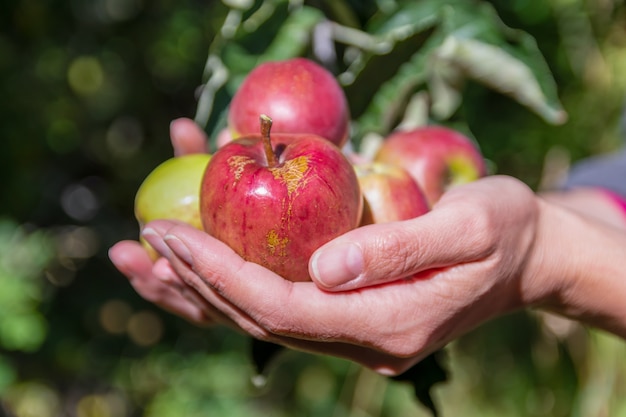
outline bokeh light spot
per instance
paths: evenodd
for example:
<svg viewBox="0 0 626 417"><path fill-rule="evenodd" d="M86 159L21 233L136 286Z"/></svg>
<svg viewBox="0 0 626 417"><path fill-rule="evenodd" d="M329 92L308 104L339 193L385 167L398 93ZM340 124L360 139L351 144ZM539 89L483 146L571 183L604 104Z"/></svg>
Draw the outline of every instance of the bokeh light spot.
<svg viewBox="0 0 626 417"><path fill-rule="evenodd" d="M128 411L123 398L119 394L111 392L113 393L97 394L84 395L78 402L76 406L76 417L123 417L127 415Z"/></svg>
<svg viewBox="0 0 626 417"><path fill-rule="evenodd" d="M127 330L130 338L139 346L149 346L153 345L159 341L163 334L163 325L161 319L154 313L150 311L142 311L132 315L128 323Z"/></svg>
<svg viewBox="0 0 626 417"><path fill-rule="evenodd" d="M108 332L114 334L120 334L125 332L130 318L132 314L132 309L129 304L121 300L113 299L103 304L99 312L99 318L101 326Z"/></svg>
<svg viewBox="0 0 626 417"><path fill-rule="evenodd" d="M112 155L116 157L127 158L132 156L140 149L144 139L144 135L142 126L135 118L127 117L119 117L113 121L106 133L106 144Z"/></svg>
<svg viewBox="0 0 626 417"><path fill-rule="evenodd" d="M16 415L20 417L54 417L61 414L61 403L57 393L53 389L46 385L38 382L25 382L11 388L5 396L5 398L12 407Z"/></svg>
<svg viewBox="0 0 626 417"><path fill-rule="evenodd" d="M61 197L61 205L68 216L80 221L87 221L93 218L100 207L100 203L94 192L86 186L81 184L73 184L66 187L63 191Z"/></svg>
<svg viewBox="0 0 626 417"><path fill-rule="evenodd" d="M97 93L102 87L104 83L104 71L100 62L98 59L92 56L82 56L73 60L69 66L67 75L69 84L73 91L80 95L87 96Z"/></svg>
<svg viewBox="0 0 626 417"><path fill-rule="evenodd" d="M107 14L112 20L121 21L127 20L133 17L141 10L142 4L141 0L105 0L104 5Z"/></svg>
<svg viewBox="0 0 626 417"><path fill-rule="evenodd" d="M49 147L56 152L61 154L69 152L75 149L79 145L78 133L78 129L73 121L65 119L54 120L49 126L46 139Z"/></svg>

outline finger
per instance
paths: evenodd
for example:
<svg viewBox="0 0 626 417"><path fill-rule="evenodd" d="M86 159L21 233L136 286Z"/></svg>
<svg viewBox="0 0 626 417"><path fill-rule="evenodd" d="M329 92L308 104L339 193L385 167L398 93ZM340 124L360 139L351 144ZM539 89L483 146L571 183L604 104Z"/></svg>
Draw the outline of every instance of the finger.
<svg viewBox="0 0 626 417"><path fill-rule="evenodd" d="M411 220L362 227L347 233L328 243L314 253L310 260L309 270L313 280L321 287L327 290L346 290L365 287L467 263L486 259L498 246L517 240L528 240L533 229L525 227L534 223L537 210L532 208L536 200L531 190L521 182L510 177L492 176L452 189L446 193L430 212ZM517 233L525 233L522 239Z"/></svg>
<svg viewBox="0 0 626 417"><path fill-rule="evenodd" d="M396 332L400 326L420 326L428 316L444 310L444 316L452 313L445 311L448 301L440 302L443 296L437 295L437 284L426 280L406 280L394 286L377 287L375 291L329 293L321 290L312 282L290 282L257 264L245 261L225 245L209 235L191 227L162 220L146 225L161 235L175 256L170 259L174 268L179 272L176 259L189 267L193 274L180 274L206 299L234 321L245 331L260 339L266 339L275 335L312 341L339 342L359 345L403 357L414 356L426 341L422 335L417 335L415 343L400 345ZM401 312L397 300L402 300L411 308ZM400 323L394 323L401 313L404 320ZM371 314L377 310L383 314ZM423 334L429 329L426 325ZM346 327L346 321L352 323Z"/></svg>
<svg viewBox="0 0 626 417"><path fill-rule="evenodd" d="M109 251L109 256L111 260L121 273L125 275L137 293L145 299L154 303L165 310L177 315L197 325L207 325L212 322L202 310L174 291L164 282L155 277L152 272L153 264L151 259L145 250L137 241L122 241L114 245Z"/></svg>
<svg viewBox="0 0 626 417"><path fill-rule="evenodd" d="M171 264L183 281L199 296L204 297L205 302L209 301L213 305L224 311L219 317L212 316L216 321L263 340L279 344L289 348L311 353L329 355L350 360L358 363L384 375L396 375L406 370L421 358L427 355L425 351L423 355L406 358L396 357L365 346L361 346L350 343L311 340L307 338L301 339L273 333L264 328L247 314L225 298L203 279L197 275L183 259L171 254ZM253 299L271 297L271 289L268 294L261 294ZM313 290L318 291L315 286L309 285ZM172 242L171 235L167 241ZM280 282L286 282L280 277ZM174 242L173 247L179 244Z"/></svg>
<svg viewBox="0 0 626 417"><path fill-rule="evenodd" d="M353 230L328 243L316 251L310 259L309 271L312 278L320 287L329 290L347 290L379 284L457 264L473 261L489 253L490 243L484 234L485 228L479 224L483 219L480 213L472 209L472 205L467 204L465 210L460 210L452 206L441 206L422 216L407 221L370 225Z"/></svg>
<svg viewBox="0 0 626 417"><path fill-rule="evenodd" d="M170 229L175 227L180 230L195 232L206 240L200 244L205 246L201 250L200 262L204 262L208 265L217 266L223 254L218 250L223 248L225 253L236 258L230 262L243 261L227 247L207 234L180 222L160 220L147 223L142 232L142 236L161 254L167 258L172 267L183 282L196 293L206 306L211 306L212 310L218 312L220 322L229 325L252 335L257 338L268 338L267 331L261 328L248 316L231 303L222 297L202 278L196 274L195 269L192 269L188 256L176 256L165 242L164 238ZM213 250L212 244L216 244L218 251ZM236 267L237 263L230 263L229 267ZM222 274L219 269L212 274Z"/></svg>
<svg viewBox="0 0 626 417"><path fill-rule="evenodd" d="M170 136L175 156L197 153L207 153L208 139L205 133L193 120L186 118L180 118L172 121L170 125Z"/></svg>
<svg viewBox="0 0 626 417"><path fill-rule="evenodd" d="M282 336L268 332L255 323L256 331L246 332L237 324L224 314L215 314L213 307L210 316L216 323L221 323L241 332L254 335L263 340L281 345L288 348L309 353L327 355L350 360L384 375L396 375L402 373L425 356L406 358L400 358L380 352L376 350L352 344L336 342L325 342L313 341ZM198 278L191 281L188 276L194 272L181 260L177 259L174 263L179 274L188 277L180 282L188 281L195 282L186 291L173 281L167 281L176 290L186 297L186 293L195 293L198 297L202 297L197 291L197 283L202 281ZM227 302L218 294L214 292L209 298L223 307ZM213 290L205 284L200 284L204 287L201 291L205 296ZM233 309L232 305L228 308Z"/></svg>
<svg viewBox="0 0 626 417"><path fill-rule="evenodd" d="M164 244L167 248L162 251L186 283L198 291L200 295L228 317L242 329L256 338L266 340L271 337L271 333L257 318L266 315L266 311L275 311L280 304L276 304L272 291L278 291L283 294L289 293L289 288L293 283L256 264L245 261L226 245L209 235L186 225L165 220L159 220L147 224L144 229L143 236L153 246L159 250ZM260 294L251 293L247 284L261 279L272 281ZM310 286L316 290L315 284L308 282ZM249 313L249 309L254 313L254 318ZM232 293L223 288L233 289Z"/></svg>
<svg viewBox="0 0 626 417"><path fill-rule="evenodd" d="M207 318L216 323L221 322L221 315L211 306L207 304L206 300L199 295L195 290L187 285L170 263L168 259L161 257L155 263L153 267L153 274L165 285L172 291L179 293L180 297L185 299L194 305L195 305L198 310L202 311Z"/></svg>
<svg viewBox="0 0 626 417"><path fill-rule="evenodd" d="M228 320L226 316L213 306L208 299L197 291L197 286L189 285L189 281L184 277L189 274L188 269L180 262L163 240L162 235L158 233L152 225L156 223L158 229L159 222L153 222L146 225L142 230L142 237L162 256L155 264L153 268L153 273L169 286L171 290L175 290L183 297L193 304L206 317L214 322L228 325L234 327L232 320ZM184 223L179 221L170 221L166 224L175 225L188 226ZM176 263L176 267L172 266Z"/></svg>

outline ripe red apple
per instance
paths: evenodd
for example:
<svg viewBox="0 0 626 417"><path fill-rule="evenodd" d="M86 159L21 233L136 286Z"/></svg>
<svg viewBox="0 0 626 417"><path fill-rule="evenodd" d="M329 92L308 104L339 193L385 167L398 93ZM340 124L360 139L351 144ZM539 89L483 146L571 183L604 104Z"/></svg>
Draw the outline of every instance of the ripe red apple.
<svg viewBox="0 0 626 417"><path fill-rule="evenodd" d="M487 170L484 158L474 142L466 136L452 129L441 126L430 125L408 130L394 132L385 139L374 158L375 161L398 165L406 169L422 188L431 207L448 188L473 181L487 174Z"/></svg>
<svg viewBox="0 0 626 417"><path fill-rule="evenodd" d="M233 138L258 134L258 122L259 114L271 115L273 122L273 133L304 133L317 135L329 140L341 148L348 139L350 114L345 94L333 74L313 61L303 58L295 58L287 60L262 63L249 73L233 96L228 113L228 124Z"/></svg>
<svg viewBox="0 0 626 417"><path fill-rule="evenodd" d="M350 163L337 147L327 140L313 134L277 134L270 137L271 118L261 116L261 134L237 139L225 145L215 152L205 172L201 189L200 206L201 216L205 231L227 244L245 259L262 265L291 281L309 280L308 261L314 251L328 241L358 226L362 209L362 199L357 177Z"/></svg>
<svg viewBox="0 0 626 417"><path fill-rule="evenodd" d="M398 166L377 162L369 162L354 165L364 199L364 207L361 225L406 220L419 216L429 211L429 205L421 189L415 181L406 170Z"/></svg>
<svg viewBox="0 0 626 417"><path fill-rule="evenodd" d="M135 216L141 229L148 222L159 219L173 219L185 222L199 229L203 229L200 217L200 187L204 171L211 157L209 154L190 154L169 159L159 165L144 179L135 196ZM157 254L144 239L140 240L153 259L157 258Z"/></svg>

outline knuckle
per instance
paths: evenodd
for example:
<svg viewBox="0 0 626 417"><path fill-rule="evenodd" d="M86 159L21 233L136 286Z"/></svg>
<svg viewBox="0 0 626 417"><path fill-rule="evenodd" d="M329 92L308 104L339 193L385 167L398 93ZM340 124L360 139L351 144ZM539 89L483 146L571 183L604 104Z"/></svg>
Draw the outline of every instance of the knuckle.
<svg viewBox="0 0 626 417"><path fill-rule="evenodd" d="M498 228L496 224L496 216L493 215L490 210L485 210L484 206L475 205L469 205L464 214L465 218L460 224L459 237L467 239L468 247L472 248L476 256L484 256L492 252L497 243Z"/></svg>
<svg viewBox="0 0 626 417"><path fill-rule="evenodd" d="M417 254L419 254L420 240L418 235L411 234L409 230L398 228L388 232L376 235L373 246L371 249L372 254L367 258L375 260L376 265L368 265L368 270L375 271L380 274L390 277L399 277L411 274L417 266Z"/></svg>
<svg viewBox="0 0 626 417"><path fill-rule="evenodd" d="M284 311L281 309L273 309L265 313L256 317L256 321L260 327L264 329L271 334L278 335L286 335L292 333L287 321L287 318Z"/></svg>

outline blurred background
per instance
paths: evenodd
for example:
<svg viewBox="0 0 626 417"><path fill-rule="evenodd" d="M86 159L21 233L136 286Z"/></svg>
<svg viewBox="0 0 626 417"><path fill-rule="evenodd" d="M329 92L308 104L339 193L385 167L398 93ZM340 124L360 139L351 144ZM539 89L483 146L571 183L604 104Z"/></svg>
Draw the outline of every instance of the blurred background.
<svg viewBox="0 0 626 417"><path fill-rule="evenodd" d="M386 379L345 361L290 351L278 357L265 387L254 388L247 339L226 329L199 329L143 301L109 262L106 250L118 240L138 237L132 199L140 183L155 166L172 155L168 132L172 118L194 117L212 137L224 124L224 111L241 78L260 61L298 56L311 56L336 74L344 86L353 113L353 147L387 133L402 120L422 118L458 128L475 138L495 173L515 175L537 190L556 186L571 163L588 156L611 152L624 141L623 109L626 85L626 9L621 0L449 0L445 1L355 0L178 0L6 0L0 6L0 340L0 415L21 417L240 416L428 416L429 412L415 401L410 385ZM625 343L606 334L545 314L525 311L489 323L446 347L449 381L436 386L432 393L443 416L626 416Z"/></svg>

